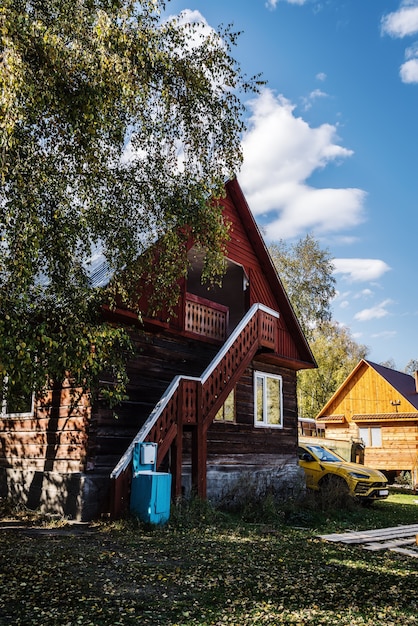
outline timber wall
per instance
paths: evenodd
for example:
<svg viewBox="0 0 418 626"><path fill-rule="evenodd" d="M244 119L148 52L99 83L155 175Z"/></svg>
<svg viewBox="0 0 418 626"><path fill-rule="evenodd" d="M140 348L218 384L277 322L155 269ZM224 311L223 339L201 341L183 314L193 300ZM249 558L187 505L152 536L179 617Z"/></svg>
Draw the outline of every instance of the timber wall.
<svg viewBox="0 0 418 626"><path fill-rule="evenodd" d="M381 428L382 442L382 447L365 447L365 465L369 465L383 470L412 471L416 470L418 463L418 421L401 424L395 422L383 423L379 424ZM361 427L367 427L369 425L361 423ZM378 424L369 424L375 426Z"/></svg>
<svg viewBox="0 0 418 626"><path fill-rule="evenodd" d="M85 465L90 409L88 398L73 390L67 383L62 388L51 390L43 397L35 402L34 414L30 416L7 417L0 420L0 467L61 472L75 472L82 471Z"/></svg>
<svg viewBox="0 0 418 626"><path fill-rule="evenodd" d="M364 465L390 472L410 471L416 477L418 465L418 413L413 405L397 391L381 376L365 362L361 366L339 391L326 409L326 416L344 416L346 422L342 424L329 422L325 424L326 436L332 438L359 438L359 428L368 428L379 427L381 431L381 447L366 446L364 454Z"/></svg>
<svg viewBox="0 0 418 626"><path fill-rule="evenodd" d="M90 405L87 397L80 395L78 391L71 388L67 381L62 387L50 391L43 397L35 402L34 414L30 416L7 417L0 420L0 496L46 513L52 513L78 519L91 518L97 511L96 503L101 499L99 493L103 488L99 483L93 484L84 473L86 464L90 417ZM90 503L94 502L92 510Z"/></svg>
<svg viewBox="0 0 418 626"><path fill-rule="evenodd" d="M296 373L292 370L265 364L260 354L245 371L235 388L235 407L236 423L214 421L208 429L207 492L208 499L215 503L230 507L253 496L255 490L260 497L268 492L284 498L297 495L304 487L304 475L298 466L296 453L297 443ZM254 427L254 370L280 375L283 383L283 428ZM184 435L184 457L183 481L186 496L190 488L190 451L191 447L190 434L186 431Z"/></svg>
<svg viewBox="0 0 418 626"><path fill-rule="evenodd" d="M161 333L156 334L138 331L133 336L137 355L127 366L129 381L127 392L129 399L116 409L117 417L99 401L94 408L91 419L88 454L90 467L96 471L109 473L116 465L138 431L150 414L168 386L177 375L200 376L218 351L219 346Z"/></svg>

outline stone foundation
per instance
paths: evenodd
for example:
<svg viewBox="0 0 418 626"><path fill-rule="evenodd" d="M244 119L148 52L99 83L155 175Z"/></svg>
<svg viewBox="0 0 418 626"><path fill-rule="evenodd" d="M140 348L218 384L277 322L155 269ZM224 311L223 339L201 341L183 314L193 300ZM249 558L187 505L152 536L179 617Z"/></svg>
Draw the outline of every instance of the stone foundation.
<svg viewBox="0 0 418 626"><path fill-rule="evenodd" d="M42 513L79 521L88 521L99 518L106 509L110 483L109 474L79 473L61 474L57 473L1 468L0 473L0 497L7 498L12 502ZM259 500L268 495L273 495L275 499L283 501L300 496L305 491L305 477L303 471L294 460L287 460L274 465L242 465L238 464L208 465L207 472L207 498L213 505L228 509L240 507L246 502ZM182 480L184 497L191 497L191 467L186 464L183 468Z"/></svg>
<svg viewBox="0 0 418 626"><path fill-rule="evenodd" d="M270 495L279 501L284 501L298 497L305 492L305 473L297 463L288 461L275 466L245 465L208 465L207 472L207 499L215 506L220 506L226 509L234 509L249 501L256 501ZM184 497L191 497L191 468L187 466L183 468L182 480Z"/></svg>
<svg viewBox="0 0 418 626"><path fill-rule="evenodd" d="M1 468L0 473L0 497L6 498L12 502L42 513L82 521L88 521L100 516L107 497L109 486L109 476L79 473L59 474L61 473L11 469Z"/></svg>

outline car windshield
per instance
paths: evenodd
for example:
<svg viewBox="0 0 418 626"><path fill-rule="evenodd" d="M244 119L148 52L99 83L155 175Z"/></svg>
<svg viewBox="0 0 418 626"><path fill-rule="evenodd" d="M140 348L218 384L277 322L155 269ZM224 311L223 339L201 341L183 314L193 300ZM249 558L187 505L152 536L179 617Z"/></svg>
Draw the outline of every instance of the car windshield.
<svg viewBox="0 0 418 626"><path fill-rule="evenodd" d="M335 454L328 450L320 446L312 445L306 447L317 456L320 461L335 462L340 462L343 460Z"/></svg>

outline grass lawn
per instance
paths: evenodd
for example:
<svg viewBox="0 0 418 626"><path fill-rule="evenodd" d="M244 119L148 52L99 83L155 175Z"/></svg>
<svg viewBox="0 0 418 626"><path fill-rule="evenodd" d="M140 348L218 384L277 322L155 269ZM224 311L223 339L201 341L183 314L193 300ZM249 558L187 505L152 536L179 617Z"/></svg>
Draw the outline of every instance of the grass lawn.
<svg viewBox="0 0 418 626"><path fill-rule="evenodd" d="M397 494L369 508L354 507L344 511L320 511L309 505L278 508L268 501L258 511L249 509L236 516L219 513L198 502L174 511L168 525L163 528L148 528L134 520L92 524L82 530L62 523L43 521L42 532L34 532L33 524L40 525L39 517L20 518L27 526L24 530L0 529L0 625L112 626L137 624L153 626L231 625L242 626L283 624L367 626L418 625L418 559L386 551L370 552L358 547L322 542L317 535L332 532L418 523L418 496ZM3 511L1 526L5 526L7 515Z"/></svg>

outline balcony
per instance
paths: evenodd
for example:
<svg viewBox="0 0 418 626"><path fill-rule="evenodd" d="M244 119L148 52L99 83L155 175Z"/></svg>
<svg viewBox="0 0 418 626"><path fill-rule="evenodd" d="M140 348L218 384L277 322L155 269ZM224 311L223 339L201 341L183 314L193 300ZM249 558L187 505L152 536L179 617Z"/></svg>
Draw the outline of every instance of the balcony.
<svg viewBox="0 0 418 626"><path fill-rule="evenodd" d="M229 309L225 306L195 295L190 293L186 293L185 301L184 324L184 331L207 339L224 342L227 337L227 333L229 317Z"/></svg>

